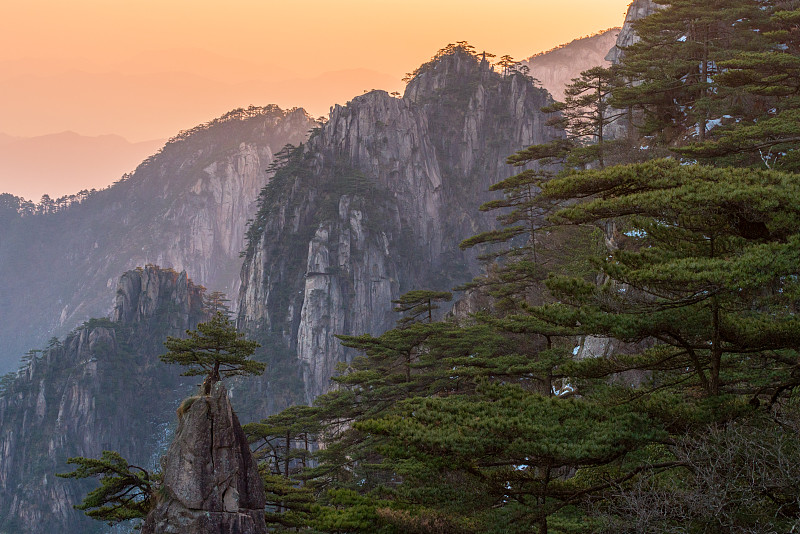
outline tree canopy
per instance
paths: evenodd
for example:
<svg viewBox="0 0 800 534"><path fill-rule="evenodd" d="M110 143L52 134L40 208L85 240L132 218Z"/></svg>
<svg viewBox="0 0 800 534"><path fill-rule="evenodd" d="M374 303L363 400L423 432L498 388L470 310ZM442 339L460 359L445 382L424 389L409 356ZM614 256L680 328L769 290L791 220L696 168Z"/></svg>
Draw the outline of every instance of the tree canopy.
<svg viewBox="0 0 800 534"><path fill-rule="evenodd" d="M166 363L185 365L189 368L182 374L189 376L205 374L213 383L225 377L262 374L266 364L249 359L259 346L257 342L245 339L244 334L237 331L231 320L221 311L217 311L209 321L198 325L197 330L187 332L187 338L168 337L164 344L168 351L159 358Z"/></svg>
<svg viewBox="0 0 800 534"><path fill-rule="evenodd" d="M158 476L141 467L130 464L115 451L103 451L101 458L91 458L77 457L68 459L67 464L78 465L73 472L57 474L58 477L75 479L98 478L101 485L87 494L81 504L74 506L91 518L113 524L132 519L143 519L154 505L154 491L158 483Z"/></svg>

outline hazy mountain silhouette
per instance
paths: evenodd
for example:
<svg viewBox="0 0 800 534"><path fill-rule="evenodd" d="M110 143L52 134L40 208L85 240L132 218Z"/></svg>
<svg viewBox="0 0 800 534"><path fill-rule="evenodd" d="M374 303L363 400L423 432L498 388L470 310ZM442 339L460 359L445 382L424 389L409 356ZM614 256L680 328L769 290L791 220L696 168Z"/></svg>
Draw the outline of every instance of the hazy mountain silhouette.
<svg viewBox="0 0 800 534"><path fill-rule="evenodd" d="M81 189L103 188L117 180L125 173L134 170L140 162L163 145L166 140L156 140L132 143L117 135L83 136L71 131L28 138L23 138L0 134L0 192L8 192L36 201L45 193L53 197L75 193Z"/></svg>
<svg viewBox="0 0 800 534"><path fill-rule="evenodd" d="M543 87L549 91L555 100L562 100L564 87L574 78L578 77L582 71L598 66L608 66L609 62L604 58L615 45L620 28L612 28L593 35L577 39L548 51L533 55L522 63L529 67L531 75L540 81Z"/></svg>

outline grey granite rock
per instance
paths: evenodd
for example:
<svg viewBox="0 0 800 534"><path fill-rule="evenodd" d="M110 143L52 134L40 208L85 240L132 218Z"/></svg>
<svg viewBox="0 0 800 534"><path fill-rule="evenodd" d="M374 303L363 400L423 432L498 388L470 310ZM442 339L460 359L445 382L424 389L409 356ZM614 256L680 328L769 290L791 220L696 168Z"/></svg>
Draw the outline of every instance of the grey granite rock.
<svg viewBox="0 0 800 534"><path fill-rule="evenodd" d="M177 433L164 459L164 479L159 502L147 518L142 529L142 534L261 534L266 532L264 515L265 494L255 461L222 382L216 382L209 396L199 396L180 417Z"/></svg>

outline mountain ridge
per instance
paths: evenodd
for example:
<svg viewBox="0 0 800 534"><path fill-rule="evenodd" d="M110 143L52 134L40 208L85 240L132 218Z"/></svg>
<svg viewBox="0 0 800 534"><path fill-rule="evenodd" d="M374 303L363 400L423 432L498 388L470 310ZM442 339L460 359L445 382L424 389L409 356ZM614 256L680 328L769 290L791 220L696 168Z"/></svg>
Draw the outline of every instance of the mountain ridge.
<svg viewBox="0 0 800 534"><path fill-rule="evenodd" d="M532 76L541 82L542 86L549 91L555 100L563 100L563 91L573 78L577 78L581 72L596 66L608 66L611 62L605 58L610 50L615 46L618 35L623 28L615 27L597 33L592 35L576 39L547 51L536 54L522 61L521 64L529 67Z"/></svg>
<svg viewBox="0 0 800 534"><path fill-rule="evenodd" d="M324 392L337 363L353 356L335 339L336 334L381 333L394 323L391 300L413 288L446 289L469 280L479 269L476 253L462 254L456 243L493 224L492 217L480 213L477 206L490 198L488 187L511 172L504 159L515 150L562 135L547 125L540 108L551 101L549 95L521 74L501 76L489 63L462 47L452 45L417 70L401 99L380 90L355 97L345 106L335 106L327 123L293 154L262 195L259 211L250 230L240 293L239 325L265 345L273 346L293 360L302 379L305 403Z"/></svg>
<svg viewBox="0 0 800 534"><path fill-rule="evenodd" d="M164 147L111 187L91 194L84 200L57 212L9 219L0 230L0 295L15 305L0 308L0 371L9 370L23 353L33 347L41 347L49 337L63 335L72 326L93 317L105 317L111 310L111 293L116 276L134 266L150 263L191 271L209 287L236 296L245 221L254 213L257 194L270 177L265 173L274 156L286 143L301 143L317 123L302 110L283 110L273 107L241 109L172 137Z"/></svg>
<svg viewBox="0 0 800 534"><path fill-rule="evenodd" d="M69 471L66 458L77 456L98 457L104 449L118 451L131 461L152 470L158 465L158 455L171 434L174 406L194 387L193 380L180 376L179 370L162 365L157 356L163 349L161 342L167 335L180 336L208 317L203 302L203 288L193 283L184 272L148 266L123 273L116 288L114 320L90 320L28 361L10 382L4 381L0 396L0 532L28 533L39 532L103 532L105 528L73 508L94 485L94 481L79 482L55 478L53 474Z"/></svg>

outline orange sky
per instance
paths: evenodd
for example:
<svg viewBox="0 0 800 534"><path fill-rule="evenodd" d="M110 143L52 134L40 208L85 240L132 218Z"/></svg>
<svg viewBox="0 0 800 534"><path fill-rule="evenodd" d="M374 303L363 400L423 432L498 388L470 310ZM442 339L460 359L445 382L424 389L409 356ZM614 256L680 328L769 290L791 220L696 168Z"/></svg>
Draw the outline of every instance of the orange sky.
<svg viewBox="0 0 800 534"><path fill-rule="evenodd" d="M329 106L373 88L402 91L401 79L448 43L466 39L477 48L520 59L599 30L621 25L629 0L493 0L405 0L393 2L378 0L306 0L302 2L250 0L4 0L0 9L0 133L18 136L33 136L70 130L86 135L118 134L133 142L166 138L236 107L274 103L284 107L304 107L315 115L327 115ZM0 176L0 191L7 189L7 177Z"/></svg>

